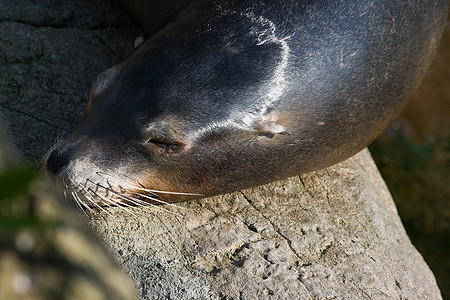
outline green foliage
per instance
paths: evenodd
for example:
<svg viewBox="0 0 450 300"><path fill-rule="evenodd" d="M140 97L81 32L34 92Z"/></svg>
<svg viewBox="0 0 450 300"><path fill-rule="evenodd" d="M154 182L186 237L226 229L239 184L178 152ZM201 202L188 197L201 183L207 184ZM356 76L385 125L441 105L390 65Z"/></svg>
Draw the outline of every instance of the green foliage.
<svg viewBox="0 0 450 300"><path fill-rule="evenodd" d="M444 137L438 140L418 144L410 141L403 135L397 135L396 139L389 141L378 140L369 147L373 156L392 194L407 232L412 242L421 253L435 274L444 298L450 299L450 262L450 136Z"/></svg>
<svg viewBox="0 0 450 300"><path fill-rule="evenodd" d="M48 220L43 220L37 216L34 207L34 199L33 194L39 182L39 173L37 170L27 166L17 166L8 169L0 174L0 232L13 233L28 228L39 229L53 224Z"/></svg>
<svg viewBox="0 0 450 300"><path fill-rule="evenodd" d="M21 167L11 168L0 175L0 203L8 202L23 199L30 196L33 183L35 183L38 177L38 172L35 170L28 167L20 166Z"/></svg>

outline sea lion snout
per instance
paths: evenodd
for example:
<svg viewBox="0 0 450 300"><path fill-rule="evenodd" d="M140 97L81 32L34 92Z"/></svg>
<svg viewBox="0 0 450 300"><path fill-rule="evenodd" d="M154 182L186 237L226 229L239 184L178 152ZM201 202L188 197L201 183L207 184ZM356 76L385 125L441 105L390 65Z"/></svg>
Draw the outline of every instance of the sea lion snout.
<svg viewBox="0 0 450 300"><path fill-rule="evenodd" d="M44 158L44 160L43 164L48 174L52 176L58 176L62 169L66 166L67 166L69 159L68 161L69 153L67 152L61 152L59 148L55 148L50 151L47 154Z"/></svg>
<svg viewBox="0 0 450 300"><path fill-rule="evenodd" d="M173 140L171 136L163 135L167 131L152 129L150 134L151 138L145 142L137 138L131 138L131 133L128 142L123 140L121 136L128 136L124 133L112 129L109 133L102 130L101 134L92 134L92 126L99 132L98 123L87 121L80 125L71 136L52 147L44 158L42 163L49 177L55 180L64 187L70 203L76 204L83 209L99 208L118 205L125 206L138 206L159 203L176 202L188 198L192 199L200 195L187 189L183 184L186 180L177 181L177 165L175 157L186 148L185 144ZM167 163L168 159L175 163Z"/></svg>
<svg viewBox="0 0 450 300"><path fill-rule="evenodd" d="M63 180L62 176L67 168L70 167L77 155L79 157L86 155L84 154L86 153L85 149L95 149L93 143L85 136L76 137L76 139L72 136L68 138L55 144L47 153L44 157L42 162L43 166L47 173L50 177L57 178Z"/></svg>
<svg viewBox="0 0 450 300"><path fill-rule="evenodd" d="M44 158L43 165L49 176L57 181L66 188L66 196L71 197L70 203L77 203L83 209L90 209L94 207L110 206L123 202L132 203L126 197L132 197L132 193L127 191L123 186L129 186L131 182L126 176L117 175L124 173L118 166L114 171L111 165L99 149L93 151L97 155L86 155L87 149L94 149L93 142L77 143L75 138L75 143L65 141L58 144L53 147Z"/></svg>

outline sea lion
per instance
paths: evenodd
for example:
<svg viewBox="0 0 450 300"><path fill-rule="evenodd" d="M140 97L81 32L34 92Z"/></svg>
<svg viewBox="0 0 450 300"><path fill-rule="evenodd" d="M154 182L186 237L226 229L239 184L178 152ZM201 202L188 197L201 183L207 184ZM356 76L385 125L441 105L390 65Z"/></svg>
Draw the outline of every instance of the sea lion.
<svg viewBox="0 0 450 300"><path fill-rule="evenodd" d="M166 17L150 18L157 15L148 1L125 1L149 34L148 39L138 46L128 59L100 74L93 84L84 120L67 139L54 146L44 159L45 166L84 206L127 205L174 202L215 195L264 184L272 181L326 167L348 158L368 145L398 114L422 78L435 52L445 21L448 0L388 0L370 1L348 0L317 1L181 1L165 10Z"/></svg>

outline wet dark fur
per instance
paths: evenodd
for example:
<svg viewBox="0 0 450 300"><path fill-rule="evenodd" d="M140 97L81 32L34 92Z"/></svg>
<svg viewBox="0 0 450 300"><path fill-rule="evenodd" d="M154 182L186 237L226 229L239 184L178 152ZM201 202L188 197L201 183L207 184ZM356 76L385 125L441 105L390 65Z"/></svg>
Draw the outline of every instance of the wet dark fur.
<svg viewBox="0 0 450 300"><path fill-rule="evenodd" d="M149 35L147 40L123 63L99 75L93 86L85 118L69 138L53 147L45 159L46 168L77 196L87 195L91 204L109 205L117 202L142 203L158 199L171 202L224 193L263 184L286 177L326 167L349 157L368 145L398 114L422 78L433 57L445 21L447 0L304 1L171 1L163 10L165 17L151 18L157 14L158 2L124 1ZM200 195L163 194L157 191L182 192Z"/></svg>

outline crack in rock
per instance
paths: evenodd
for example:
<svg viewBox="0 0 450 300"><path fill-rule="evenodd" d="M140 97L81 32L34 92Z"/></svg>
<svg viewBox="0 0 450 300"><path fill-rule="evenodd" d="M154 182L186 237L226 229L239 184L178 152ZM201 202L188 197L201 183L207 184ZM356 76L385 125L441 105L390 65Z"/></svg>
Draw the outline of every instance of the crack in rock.
<svg viewBox="0 0 450 300"><path fill-rule="evenodd" d="M272 228L282 239L286 241L288 246L291 251L297 258L300 262L306 262L307 260L300 255L292 245L292 241L286 236L282 233L280 229L267 217L261 212L245 194L241 191L240 193L244 198L259 214L262 217L270 224Z"/></svg>

